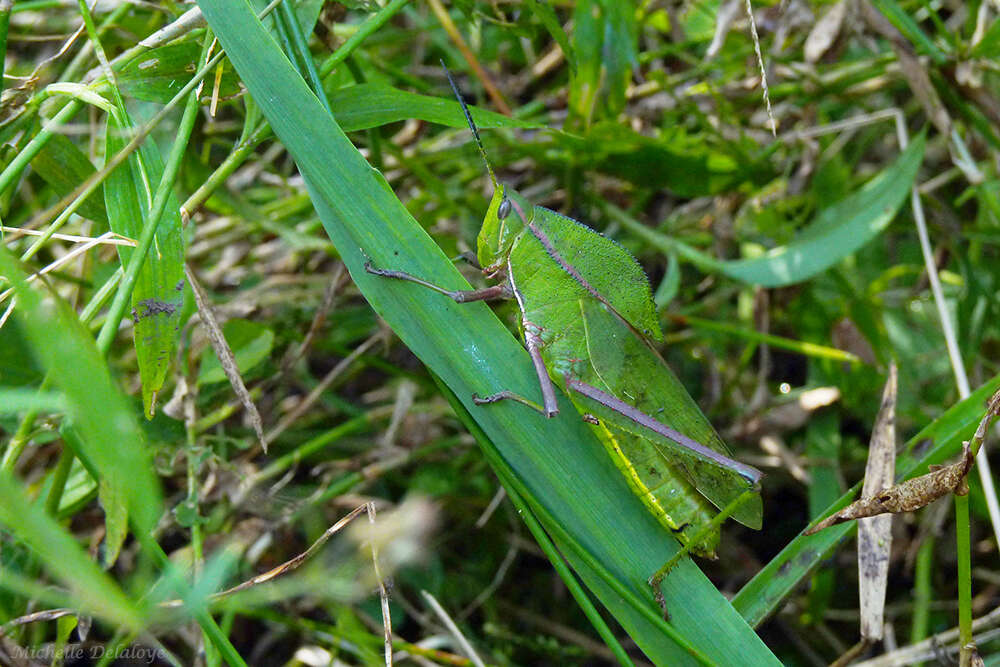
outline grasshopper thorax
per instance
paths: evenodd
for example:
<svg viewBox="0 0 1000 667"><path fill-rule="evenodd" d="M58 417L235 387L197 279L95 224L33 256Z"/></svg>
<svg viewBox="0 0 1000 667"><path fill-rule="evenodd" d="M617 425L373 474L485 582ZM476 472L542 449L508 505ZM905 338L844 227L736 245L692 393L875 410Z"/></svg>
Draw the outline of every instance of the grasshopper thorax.
<svg viewBox="0 0 1000 667"><path fill-rule="evenodd" d="M488 272L497 270L504 264L515 240L530 219L531 205L515 191L499 184L495 190L477 240L477 254L480 265Z"/></svg>

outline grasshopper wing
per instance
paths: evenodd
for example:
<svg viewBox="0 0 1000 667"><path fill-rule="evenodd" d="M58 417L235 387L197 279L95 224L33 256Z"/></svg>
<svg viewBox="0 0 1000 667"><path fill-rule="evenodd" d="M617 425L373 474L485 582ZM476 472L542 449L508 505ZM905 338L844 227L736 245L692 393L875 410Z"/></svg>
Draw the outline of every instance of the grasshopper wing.
<svg viewBox="0 0 1000 667"><path fill-rule="evenodd" d="M681 470L700 494L721 510L747 490L755 486L762 474L755 469L732 459L727 448L678 379L660 357L630 331L600 303L581 299L580 304L589 352L589 370L582 373L579 382L569 381L568 387L591 413L612 429L618 429L649 441L660 451L665 463ZM761 527L762 503L759 496L743 504L732 517L746 526L757 529Z"/></svg>

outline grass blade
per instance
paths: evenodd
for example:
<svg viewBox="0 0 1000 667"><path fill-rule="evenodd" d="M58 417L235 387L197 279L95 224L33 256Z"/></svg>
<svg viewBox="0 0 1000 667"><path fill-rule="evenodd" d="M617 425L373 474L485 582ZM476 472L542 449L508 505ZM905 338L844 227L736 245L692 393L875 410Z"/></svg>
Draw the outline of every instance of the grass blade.
<svg viewBox="0 0 1000 667"><path fill-rule="evenodd" d="M48 569L72 591L73 598L84 603L82 612L94 614L113 624L136 630L142 627L142 613L129 600L115 582L93 562L76 540L37 504L30 501L21 485L6 472L0 472L0 522L31 547Z"/></svg>
<svg viewBox="0 0 1000 667"><path fill-rule="evenodd" d="M184 281L183 270L184 248L178 202L172 192L155 234L153 251L148 254L140 270L131 297L134 341L142 383L143 401L146 415L152 417L156 396L166 379L172 352L180 336L179 326ZM137 239L148 220L153 201L153 189L163 175L163 164L159 152L151 139L147 139L136 153L131 154L126 163L113 171L105 184L106 203L112 230L129 238ZM125 147L135 127L122 127L109 114L106 137L108 158ZM122 266L127 266L134 251L131 247L117 246Z"/></svg>
<svg viewBox="0 0 1000 667"><path fill-rule="evenodd" d="M49 372L55 384L63 391L73 425L70 430L79 435L80 451L75 452L96 478L115 487L126 500L136 530L151 531L162 510L160 488L130 406L113 382L107 367L96 350L93 339L60 299L54 305L43 302L42 294L25 284L25 275L7 249L0 248L0 273L14 285L18 299L15 320L21 326L40 366Z"/></svg>
<svg viewBox="0 0 1000 667"><path fill-rule="evenodd" d="M55 133L31 162L32 169L50 184L60 197L67 195L93 174L96 170L87 157L68 137ZM80 215L102 223L107 223L107 214L103 198L103 193L99 187L98 191L87 197L77 210Z"/></svg>
<svg viewBox="0 0 1000 667"><path fill-rule="evenodd" d="M346 132L368 129L395 122L411 119L418 119L457 128L466 128L466 120L457 101L422 95L380 84L369 84L365 83L341 88L330 94L330 102L333 113L342 130ZM480 108L469 106L474 122L481 128L519 127L524 128L538 127L536 123L531 123Z"/></svg>

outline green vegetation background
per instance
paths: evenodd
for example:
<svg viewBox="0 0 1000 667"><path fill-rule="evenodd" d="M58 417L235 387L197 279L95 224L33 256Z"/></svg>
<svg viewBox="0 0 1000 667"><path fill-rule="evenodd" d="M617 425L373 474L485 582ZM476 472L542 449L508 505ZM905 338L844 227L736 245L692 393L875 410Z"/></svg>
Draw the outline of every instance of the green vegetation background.
<svg viewBox="0 0 1000 667"><path fill-rule="evenodd" d="M741 5L687 4L409 2L251 6L235 0L200 3L207 21L156 34L189 7L124 5L93 16L84 8L25 2L0 16L8 62L0 137L5 141L0 186L5 251L0 252L6 314L0 334L0 523L0 609L5 651L55 649L84 640L103 647L153 645L164 664L298 664L310 650L356 664L381 663L384 638L369 545L378 544L380 572L390 578L395 650L443 664L521 664L606 662L803 664L840 655L856 634L856 576L849 524L806 539L796 535L859 479L889 359L900 365L898 474L911 476L958 453L995 387L997 214L994 56L1000 47L1000 24L976 3L934 9L878 1L863 23L841 14L844 4L755 8L777 134L772 135L751 34ZM499 176L536 202L584 221L632 250L651 278L667 339L663 354L740 458L766 471L761 532L726 524L719 562L684 562L665 581L670 623L661 620L644 581L678 546L636 500L585 425L569 418L547 422L517 406L473 407L470 395L504 388L533 393L531 363L508 328L510 309L455 304L425 290L373 278L361 269L366 258L458 288L481 279L448 260L471 248L488 199L488 180L439 61L455 71ZM957 599L955 550L924 515L898 520L890 583L890 622L913 642L956 624L951 608L930 601ZM927 212L933 255L974 395L960 403L909 202L914 185ZM372 533L339 534L296 569L222 599L205 598L301 555L339 519L366 501L378 509ZM981 489L972 481L975 560L996 556ZM235 357L221 364L191 290L197 280ZM270 447L262 452L251 411L227 380L226 365L238 369ZM972 571L984 592L962 609L976 615L991 608L990 578ZM875 112L873 122L813 136L808 131ZM823 388L821 406L802 407Z"/></svg>

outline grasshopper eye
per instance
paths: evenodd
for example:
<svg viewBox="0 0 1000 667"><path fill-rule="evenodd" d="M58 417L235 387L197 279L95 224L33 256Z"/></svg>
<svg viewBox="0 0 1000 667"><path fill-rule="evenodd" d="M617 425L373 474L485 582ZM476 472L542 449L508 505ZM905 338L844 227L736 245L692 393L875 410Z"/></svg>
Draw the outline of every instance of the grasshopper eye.
<svg viewBox="0 0 1000 667"><path fill-rule="evenodd" d="M502 220L506 218L510 213L512 208L511 203L509 199L504 198L498 207L497 214L498 219Z"/></svg>

